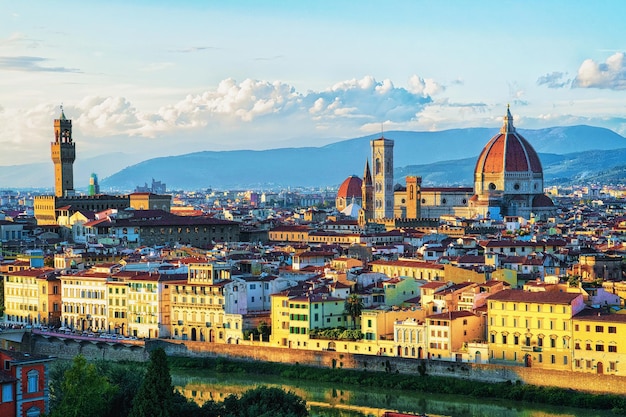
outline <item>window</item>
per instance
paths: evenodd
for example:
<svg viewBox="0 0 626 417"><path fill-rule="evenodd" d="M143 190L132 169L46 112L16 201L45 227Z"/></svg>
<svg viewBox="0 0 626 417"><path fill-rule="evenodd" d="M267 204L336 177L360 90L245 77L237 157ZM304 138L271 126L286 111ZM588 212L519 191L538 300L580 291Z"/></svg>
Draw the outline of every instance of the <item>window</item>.
<svg viewBox="0 0 626 417"><path fill-rule="evenodd" d="M596 344L595 349L597 351L604 351L604 345L600 344Z"/></svg>
<svg viewBox="0 0 626 417"><path fill-rule="evenodd" d="M604 328L603 326L596 326L595 329L596 333L600 333L603 332Z"/></svg>
<svg viewBox="0 0 626 417"><path fill-rule="evenodd" d="M27 375L28 381L28 388L27 386L28 393L31 393L39 391L39 372L35 370L30 370Z"/></svg>
<svg viewBox="0 0 626 417"><path fill-rule="evenodd" d="M616 327L613 326L609 326L608 329L608 333L616 333Z"/></svg>
<svg viewBox="0 0 626 417"><path fill-rule="evenodd" d="M4 403L13 401L13 387L11 383L6 384L2 385L2 402Z"/></svg>
<svg viewBox="0 0 626 417"><path fill-rule="evenodd" d="M617 353L617 346L615 345L609 345L608 348L608 352L615 353Z"/></svg>
<svg viewBox="0 0 626 417"><path fill-rule="evenodd" d="M26 417L39 417L41 414L41 412L39 408L35 406L31 407L26 411Z"/></svg>

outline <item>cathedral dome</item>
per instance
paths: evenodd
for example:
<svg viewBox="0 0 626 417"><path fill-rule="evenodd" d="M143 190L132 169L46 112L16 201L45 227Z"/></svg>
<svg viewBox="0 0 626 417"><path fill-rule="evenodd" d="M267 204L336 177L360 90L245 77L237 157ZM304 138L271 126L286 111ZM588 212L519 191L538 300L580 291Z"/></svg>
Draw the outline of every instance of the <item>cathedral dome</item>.
<svg viewBox="0 0 626 417"><path fill-rule="evenodd" d="M538 155L526 139L521 136L516 130L513 125L513 119L509 109L507 109L507 114L504 119L504 124L499 133L492 138L486 145L478 158L475 170L475 175L488 174L522 173L522 172L538 174L542 174L542 167Z"/></svg>
<svg viewBox="0 0 626 417"><path fill-rule="evenodd" d="M353 175L347 178L340 186L337 194L337 198L343 198L349 201L353 197L360 198L362 193L362 180L358 177Z"/></svg>

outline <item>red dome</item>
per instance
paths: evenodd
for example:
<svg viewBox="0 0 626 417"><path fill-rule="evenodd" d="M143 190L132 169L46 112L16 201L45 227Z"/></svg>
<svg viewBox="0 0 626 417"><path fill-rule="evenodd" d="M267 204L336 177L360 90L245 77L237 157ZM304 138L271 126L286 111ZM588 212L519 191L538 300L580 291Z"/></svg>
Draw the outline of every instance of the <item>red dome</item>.
<svg viewBox="0 0 626 417"><path fill-rule="evenodd" d="M340 186L337 194L337 198L351 199L352 197L359 198L363 195L361 190L362 186L362 180L358 177L353 175L347 178Z"/></svg>
<svg viewBox="0 0 626 417"><path fill-rule="evenodd" d="M542 174L542 167L538 155L526 139L516 132L512 122L512 116L507 108L507 114L504 119L504 124L499 133L492 138L483 149L478 159L475 170L475 174L482 173L525 172L529 172Z"/></svg>
<svg viewBox="0 0 626 417"><path fill-rule="evenodd" d="M554 204L552 200L547 196L543 194L541 194L534 197L532 202L532 206L535 207L554 207Z"/></svg>

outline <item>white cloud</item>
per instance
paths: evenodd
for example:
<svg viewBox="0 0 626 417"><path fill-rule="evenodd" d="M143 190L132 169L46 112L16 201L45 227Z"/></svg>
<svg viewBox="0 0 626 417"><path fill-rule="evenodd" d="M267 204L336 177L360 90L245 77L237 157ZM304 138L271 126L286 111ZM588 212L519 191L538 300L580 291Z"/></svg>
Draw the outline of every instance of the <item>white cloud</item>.
<svg viewBox="0 0 626 417"><path fill-rule="evenodd" d="M607 89L622 90L626 89L626 61L624 52L619 52L612 55L603 63L599 63L591 59L587 59L582 63L572 84L573 87L584 88L592 88Z"/></svg>
<svg viewBox="0 0 626 417"><path fill-rule="evenodd" d="M411 93L426 96L433 96L438 94L444 91L446 87L444 87L431 78L424 79L416 75L412 75L409 80L409 85L408 89Z"/></svg>
<svg viewBox="0 0 626 417"><path fill-rule="evenodd" d="M177 138L177 143L197 141L204 149L217 147L234 149L244 147L260 149L270 147L294 137L323 139L326 135L348 137L357 132L375 125L378 132L381 122L385 122L385 129L407 129L423 127L416 115L431 106L433 101L430 95L444 90L437 82L415 76L409 81L410 87L400 87L388 79L380 81L371 76L339 82L324 90L300 92L293 86L284 82L247 79L240 82L230 78L223 80L214 88L186 96L156 110L143 110L125 96L88 96L75 103L65 103L65 115L73 120L76 140L83 143L83 152L96 152L96 148L106 146L115 138L129 150L147 146L166 138ZM46 104L30 109L13 109L0 112L0 123L12 127L0 132L0 147L11 144L11 149L28 148L34 141L46 143L50 138L52 120L59 116L58 104ZM47 147L36 144L37 158L42 161L48 158ZM441 106L448 107L443 100Z"/></svg>

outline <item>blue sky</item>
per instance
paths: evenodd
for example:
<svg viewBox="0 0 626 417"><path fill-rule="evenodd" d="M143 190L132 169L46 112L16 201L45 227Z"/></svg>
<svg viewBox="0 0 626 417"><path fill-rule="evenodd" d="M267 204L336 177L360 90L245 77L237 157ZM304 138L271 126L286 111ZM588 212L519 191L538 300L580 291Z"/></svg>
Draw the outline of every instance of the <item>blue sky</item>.
<svg viewBox="0 0 626 417"><path fill-rule="evenodd" d="M53 119L58 117L60 103L73 123L79 158L119 151L138 155L138 159L206 150L253 149L323 145L337 140L390 130L436 130L480 126L498 128L509 103L518 128L534 128L582 124L606 127L626 135L626 23L626 1L321 1L309 2L279 1L36 1L20 2L0 0L0 151L0 166L48 161Z"/></svg>

